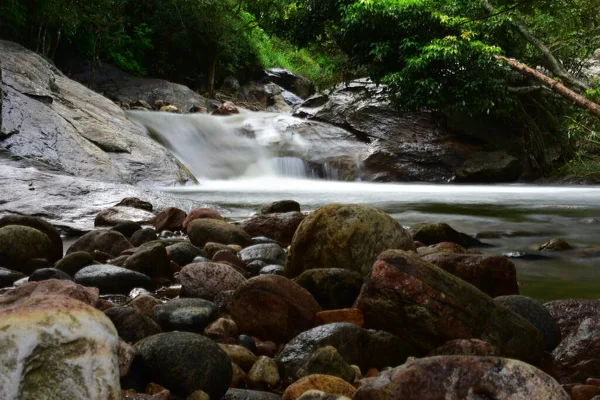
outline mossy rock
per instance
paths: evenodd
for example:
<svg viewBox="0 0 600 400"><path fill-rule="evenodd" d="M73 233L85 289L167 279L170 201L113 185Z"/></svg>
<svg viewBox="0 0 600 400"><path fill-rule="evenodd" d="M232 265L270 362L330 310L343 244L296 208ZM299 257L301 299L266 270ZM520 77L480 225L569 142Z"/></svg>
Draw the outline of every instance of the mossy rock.
<svg viewBox="0 0 600 400"><path fill-rule="evenodd" d="M244 247L250 245L251 241L251 237L243 230L239 227L221 220L211 219L198 219L191 222L188 227L188 233L191 243L199 248L203 248L206 243L213 242L224 244L236 244Z"/></svg>
<svg viewBox="0 0 600 400"><path fill-rule="evenodd" d="M25 265L29 260L36 259L43 259L50 260L53 256L53 252L52 243L48 236L39 230L28 226L16 225L8 225L0 228L0 266L8 268L20 272L27 273L31 271L24 271Z"/></svg>

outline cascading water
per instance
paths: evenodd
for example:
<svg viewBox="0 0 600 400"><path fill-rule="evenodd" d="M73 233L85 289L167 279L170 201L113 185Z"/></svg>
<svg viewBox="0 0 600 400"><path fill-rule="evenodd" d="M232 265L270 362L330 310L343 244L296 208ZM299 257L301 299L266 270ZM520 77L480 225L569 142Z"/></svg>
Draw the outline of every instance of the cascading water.
<svg viewBox="0 0 600 400"><path fill-rule="evenodd" d="M368 152L368 145L359 141L350 133L342 129L324 123L302 120L288 115L262 112L244 112L229 116L213 116L201 114L180 115L164 113L135 111L128 114L147 128L151 136L173 152L198 179L227 179L239 177L281 176L285 177L335 179L351 176L355 179L359 178L360 162Z"/></svg>

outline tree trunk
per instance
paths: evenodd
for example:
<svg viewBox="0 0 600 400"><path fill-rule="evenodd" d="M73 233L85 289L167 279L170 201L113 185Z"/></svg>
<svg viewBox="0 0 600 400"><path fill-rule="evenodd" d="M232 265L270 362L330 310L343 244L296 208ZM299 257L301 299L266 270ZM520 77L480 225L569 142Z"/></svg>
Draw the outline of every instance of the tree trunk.
<svg viewBox="0 0 600 400"><path fill-rule="evenodd" d="M496 58L504 61L514 70L530 78L534 79L566 99L570 101L575 105L588 111L600 119L600 105L589 100L583 96L571 90L561 83L545 75L540 72L525 65L513 59L497 55Z"/></svg>
<svg viewBox="0 0 600 400"><path fill-rule="evenodd" d="M211 57L209 65L208 78L208 89L209 97L214 98L214 85L215 75L217 60L217 56L215 55Z"/></svg>
<svg viewBox="0 0 600 400"><path fill-rule="evenodd" d="M512 18L508 18L511 23L519 32L524 38L540 51L546 61L547 66L554 75L574 87L582 91L591 89L591 87L586 83L570 74L555 57L549 48L544 44L528 30L524 23ZM480 0L484 8L491 13L495 13L497 10L490 4L488 0Z"/></svg>
<svg viewBox="0 0 600 400"><path fill-rule="evenodd" d="M49 54L49 59L54 60L56 53L61 37L61 28L59 28L52 42Z"/></svg>

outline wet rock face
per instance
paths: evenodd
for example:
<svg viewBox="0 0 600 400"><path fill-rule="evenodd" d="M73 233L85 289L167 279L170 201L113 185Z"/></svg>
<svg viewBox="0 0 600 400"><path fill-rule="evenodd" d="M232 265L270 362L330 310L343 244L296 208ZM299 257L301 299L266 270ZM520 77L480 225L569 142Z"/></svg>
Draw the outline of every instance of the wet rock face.
<svg viewBox="0 0 600 400"><path fill-rule="evenodd" d="M567 300L558 300L550 302L544 304L544 306L550 313L557 322L559 327L562 338L565 338L578 329L578 328L583 321L588 318L594 318L600 315L600 300L565 299Z"/></svg>
<svg viewBox="0 0 600 400"><path fill-rule="evenodd" d="M330 204L320 208L308 216L299 226L294 236L289 252L285 267L285 277L294 278L309 269L332 268L341 268L355 271L364 275L368 275L373 262L382 250L392 249L415 250L414 244L410 235L399 223L383 212L367 206L359 205Z"/></svg>
<svg viewBox="0 0 600 400"><path fill-rule="evenodd" d="M81 302L68 297L56 295L38 295L19 299L14 302L6 302L3 297L0 309L2 353L0 351L0 375L4 384L0 384L0 397L7 400L63 398L78 400L90 399L95 400L116 400L121 398L119 378L119 369L117 356L118 338L116 330L108 318L101 312ZM35 368L27 361L35 359Z"/></svg>
<svg viewBox="0 0 600 400"><path fill-rule="evenodd" d="M552 353L555 363L555 369L554 374L562 383L574 383L583 382L588 378L594 378L600 376L600 318L597 316L583 320L579 327L571 332L571 334L564 338Z"/></svg>
<svg viewBox="0 0 600 400"><path fill-rule="evenodd" d="M553 378L532 366L516 360L489 357L447 356L436 356L413 361L404 365L382 373L377 377L367 381L358 390L352 398L358 400L384 400L401 399L405 400L462 399L476 398L497 399L519 398L534 400L568 400L569 396Z"/></svg>

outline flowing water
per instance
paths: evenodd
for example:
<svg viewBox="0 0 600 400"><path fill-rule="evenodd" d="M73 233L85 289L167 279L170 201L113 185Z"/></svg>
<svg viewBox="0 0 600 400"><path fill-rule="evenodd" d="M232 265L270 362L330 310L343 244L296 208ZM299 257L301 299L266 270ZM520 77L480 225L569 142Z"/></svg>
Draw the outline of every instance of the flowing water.
<svg viewBox="0 0 600 400"><path fill-rule="evenodd" d="M239 220L252 215L260 206L276 200L293 199L300 203L304 211L311 211L329 202L369 204L388 213L410 230L426 223L446 222L456 229L474 235L494 247L479 250L492 254L527 254L526 259L514 258L522 293L541 300L568 298L600 298L600 187L556 187L525 185L476 185L392 184L336 181L341 172L330 166L331 161L341 158L356 160L356 168L360 171L360 159L370 152L369 145L356 140L346 131L328 125L298 120L286 115L259 113L244 113L233 117L219 118L202 115L179 116L151 113L137 113L132 116L145 125L156 139L171 149L199 180L199 185L161 189L223 207L230 218ZM536 251L536 247L555 237L564 238L577 249L568 252L542 253Z"/></svg>

